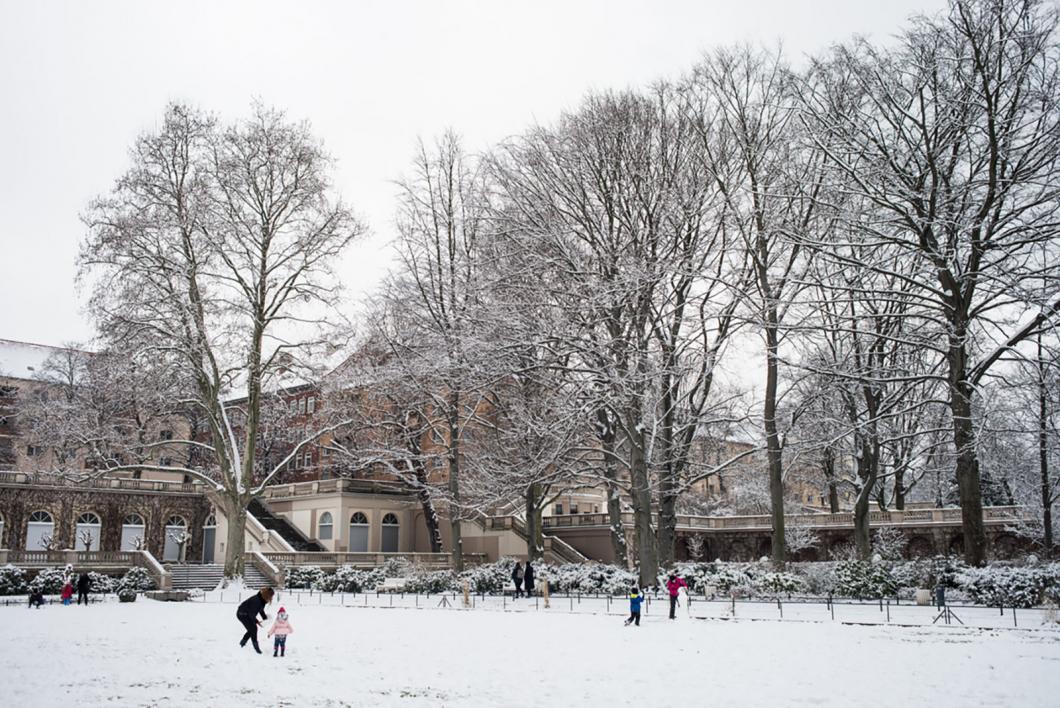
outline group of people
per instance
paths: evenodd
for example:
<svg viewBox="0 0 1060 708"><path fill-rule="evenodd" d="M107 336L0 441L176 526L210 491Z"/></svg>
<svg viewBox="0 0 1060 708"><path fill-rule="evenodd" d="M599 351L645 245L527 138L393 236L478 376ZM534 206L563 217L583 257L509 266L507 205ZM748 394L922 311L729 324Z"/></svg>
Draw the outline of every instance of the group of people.
<svg viewBox="0 0 1060 708"><path fill-rule="evenodd" d="M515 589L515 597L519 597L525 595L528 597L534 592L535 572L530 560L528 560L524 567L521 562L516 562L511 575ZM525 593L523 589L525 583Z"/></svg>
<svg viewBox="0 0 1060 708"><path fill-rule="evenodd" d="M257 618L259 614L262 620L269 619L265 612L265 607L272 602L275 593L271 587L265 587L241 603L237 609L236 616L246 631L239 644L243 648L249 640L257 654L262 654L258 641L257 632L260 622ZM266 636L274 638L273 657L284 657L285 653L287 636L293 633L293 628L290 623L285 608L281 606L278 611L272 626Z"/></svg>
<svg viewBox="0 0 1060 708"><path fill-rule="evenodd" d="M77 601L78 606L83 603L88 607L92 581L88 573L82 572L76 581ZM75 583L68 577L61 588L60 598L63 605L71 605L75 588ZM43 591L38 588L30 591L28 602L28 608L40 608L45 602Z"/></svg>
<svg viewBox="0 0 1060 708"><path fill-rule="evenodd" d="M678 606L680 590L688 587L686 581L675 573L671 573L665 584L669 597L669 619L676 620L676 607ZM644 600L644 596L635 584L631 589L629 596L630 606L630 616L625 622L626 627L635 622L636 627L640 625L641 609Z"/></svg>

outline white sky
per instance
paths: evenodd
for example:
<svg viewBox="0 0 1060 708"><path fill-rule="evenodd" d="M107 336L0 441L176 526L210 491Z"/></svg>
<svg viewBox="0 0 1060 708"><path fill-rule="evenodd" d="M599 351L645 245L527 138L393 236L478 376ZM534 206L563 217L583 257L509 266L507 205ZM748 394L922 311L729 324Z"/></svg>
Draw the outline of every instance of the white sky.
<svg viewBox="0 0 1060 708"><path fill-rule="evenodd" d="M373 237L356 245L341 267L353 297L373 288L388 263L396 178L407 168L418 136L429 140L450 126L463 135L468 149L479 150L536 122L550 123L562 110L576 106L586 90L638 86L687 71L704 50L737 41L782 42L793 59L859 32L884 40L911 14L941 9L944 1L788 0L617 2L430 2L41 2L0 0L0 297L0 337L55 345L91 337L74 284L78 246L84 232L78 215L127 168L127 149L138 134L156 126L168 101L184 100L229 118L245 114L253 97L285 110L292 119L308 119L337 161L336 188L369 224Z"/></svg>

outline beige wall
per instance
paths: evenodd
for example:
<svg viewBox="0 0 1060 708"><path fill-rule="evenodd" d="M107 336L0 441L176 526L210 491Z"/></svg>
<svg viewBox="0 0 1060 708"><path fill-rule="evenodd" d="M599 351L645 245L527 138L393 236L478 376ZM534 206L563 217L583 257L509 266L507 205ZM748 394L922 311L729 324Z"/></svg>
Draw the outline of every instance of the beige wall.
<svg viewBox="0 0 1060 708"><path fill-rule="evenodd" d="M283 516L294 525L308 538L319 541L327 550L338 552L347 552L350 545L350 519L355 512L362 512L368 518L368 552L382 552L382 519L388 513L394 514L399 520L398 552L429 552L429 547L421 514L417 514L420 505L412 499L387 495L372 495L343 492L304 496L287 499L269 499L268 504L273 513ZM319 520L326 511L332 513L332 539L319 539ZM424 528L421 532L417 527L417 523ZM423 547L417 546L421 538Z"/></svg>

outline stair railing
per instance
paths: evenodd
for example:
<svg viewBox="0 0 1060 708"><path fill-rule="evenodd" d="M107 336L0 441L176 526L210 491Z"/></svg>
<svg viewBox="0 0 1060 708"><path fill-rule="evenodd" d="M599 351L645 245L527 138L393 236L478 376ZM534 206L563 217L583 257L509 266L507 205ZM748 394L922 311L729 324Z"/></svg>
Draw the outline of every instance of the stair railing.
<svg viewBox="0 0 1060 708"><path fill-rule="evenodd" d="M139 566L146 568L155 581L156 585L159 590L168 590L172 589L172 575L150 552L144 549L133 552L134 563Z"/></svg>

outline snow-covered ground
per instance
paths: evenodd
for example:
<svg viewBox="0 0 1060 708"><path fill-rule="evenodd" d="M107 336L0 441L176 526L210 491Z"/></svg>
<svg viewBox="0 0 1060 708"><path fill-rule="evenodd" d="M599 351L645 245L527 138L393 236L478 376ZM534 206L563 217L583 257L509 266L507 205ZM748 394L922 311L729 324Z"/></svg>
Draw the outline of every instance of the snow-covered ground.
<svg viewBox="0 0 1060 708"><path fill-rule="evenodd" d="M974 630L952 627L860 626L840 623L731 620L664 619L657 604L639 627L624 627L616 606L613 615L565 612L533 610L533 601L520 600L517 612L478 607L475 611L325 605L287 595L283 599L295 631L288 641L287 658L274 658L261 630L262 657L237 645L242 632L232 603L103 602L89 607L0 608L4 628L0 657L6 676L6 706L432 706L596 706L637 705L724 706L857 705L869 702L897 706L1057 706L1060 698L1060 633L1053 630Z"/></svg>

